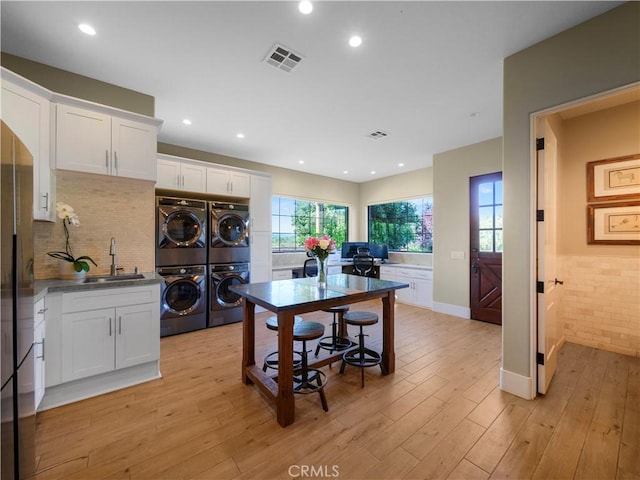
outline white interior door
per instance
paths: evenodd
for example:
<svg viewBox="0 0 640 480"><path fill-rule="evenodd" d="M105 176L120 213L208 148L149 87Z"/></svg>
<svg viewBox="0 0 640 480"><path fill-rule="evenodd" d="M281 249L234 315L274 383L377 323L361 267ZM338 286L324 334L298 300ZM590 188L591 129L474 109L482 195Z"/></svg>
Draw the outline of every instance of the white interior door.
<svg viewBox="0 0 640 480"><path fill-rule="evenodd" d="M546 393L557 365L557 353L559 340L558 329L558 302L559 296L557 274L557 240L556 236L557 216L557 139L547 119L541 119L538 123L536 138L544 138L544 149L538 149L537 162L537 209L543 211L544 219L537 222L537 279L539 287L537 297L537 354L538 360L537 389L540 394Z"/></svg>

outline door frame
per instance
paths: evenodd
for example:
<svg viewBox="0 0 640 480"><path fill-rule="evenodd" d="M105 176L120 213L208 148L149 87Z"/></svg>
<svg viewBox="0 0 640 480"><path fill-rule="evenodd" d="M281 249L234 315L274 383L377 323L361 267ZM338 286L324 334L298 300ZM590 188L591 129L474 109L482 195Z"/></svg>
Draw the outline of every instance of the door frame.
<svg viewBox="0 0 640 480"><path fill-rule="evenodd" d="M537 293L536 289L537 277L537 220L536 216L537 204L538 175L537 168L536 128L538 120L542 117L551 115L572 108L593 102L640 87L640 82L635 82L627 85L599 93L532 113L529 118L530 132L530 160L529 164L531 181L529 183L530 188L529 207L530 242L529 255L529 304L530 308L529 317L529 346L530 350L529 361L529 398L533 400L537 395L538 368L536 356L537 352Z"/></svg>

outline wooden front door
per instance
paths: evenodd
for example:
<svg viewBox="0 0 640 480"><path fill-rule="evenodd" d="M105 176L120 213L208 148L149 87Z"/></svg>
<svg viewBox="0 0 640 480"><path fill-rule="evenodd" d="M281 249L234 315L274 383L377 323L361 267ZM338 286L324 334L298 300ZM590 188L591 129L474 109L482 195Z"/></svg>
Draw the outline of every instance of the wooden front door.
<svg viewBox="0 0 640 480"><path fill-rule="evenodd" d="M489 174L470 178L470 300L471 318L502 325L502 293L503 203L502 172Z"/></svg>

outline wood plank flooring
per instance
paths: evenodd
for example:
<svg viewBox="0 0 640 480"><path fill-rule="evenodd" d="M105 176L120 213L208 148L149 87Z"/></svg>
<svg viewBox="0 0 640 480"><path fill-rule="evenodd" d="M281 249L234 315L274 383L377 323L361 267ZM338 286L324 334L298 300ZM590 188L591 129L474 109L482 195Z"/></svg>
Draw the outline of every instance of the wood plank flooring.
<svg viewBox="0 0 640 480"><path fill-rule="evenodd" d="M396 305L396 373L382 377L378 368L366 369L365 388L360 388L360 372L348 365L344 375L339 375L339 363L323 369L330 379L326 391L330 412L324 413L317 394L296 397L296 423L283 429L276 423L274 410L257 388L240 383L241 325L237 324L161 339L161 379L37 414L37 479L214 479L280 479L303 478L377 479L561 479L640 479L640 359L565 343L559 354L559 368L547 395L528 402L498 389L501 345L500 326L453 317L403 305ZM257 360L276 347L276 336L258 323ZM370 327L368 341L375 348L380 346L381 326ZM381 312L380 302L366 302L351 308ZM318 312L303 317L329 324L330 314ZM269 314L261 313L257 319L264 320Z"/></svg>

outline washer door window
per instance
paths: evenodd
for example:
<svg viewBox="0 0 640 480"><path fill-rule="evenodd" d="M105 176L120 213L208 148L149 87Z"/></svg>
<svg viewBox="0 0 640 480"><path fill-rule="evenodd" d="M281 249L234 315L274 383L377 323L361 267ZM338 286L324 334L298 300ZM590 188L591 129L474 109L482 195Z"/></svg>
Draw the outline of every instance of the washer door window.
<svg viewBox="0 0 640 480"><path fill-rule="evenodd" d="M187 279L182 279L173 282L168 286L164 294L164 304L168 310L175 314L182 315L186 315L192 312L198 305L201 299L201 293L199 285L194 281Z"/></svg>
<svg viewBox="0 0 640 480"><path fill-rule="evenodd" d="M241 276L235 275L228 275L219 279L219 280L216 284L216 290L215 294L217 303L221 306L231 308L242 304L242 297L236 293L229 290L229 287L233 285L239 285L247 283Z"/></svg>
<svg viewBox="0 0 640 480"><path fill-rule="evenodd" d="M194 213L182 210L178 210L168 214L165 219L162 228L163 233L166 239L179 246L190 246L196 243L202 235L202 226L199 220Z"/></svg>
<svg viewBox="0 0 640 480"><path fill-rule="evenodd" d="M215 224L215 236L218 237L221 242L228 246L239 246L243 244L247 238L248 234L247 226L243 218L237 215L231 214L226 214L221 216Z"/></svg>

